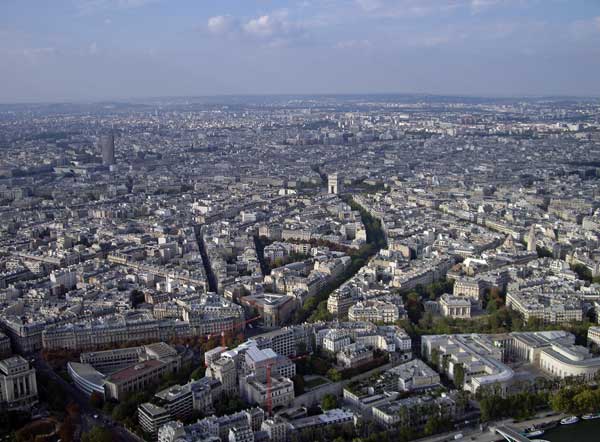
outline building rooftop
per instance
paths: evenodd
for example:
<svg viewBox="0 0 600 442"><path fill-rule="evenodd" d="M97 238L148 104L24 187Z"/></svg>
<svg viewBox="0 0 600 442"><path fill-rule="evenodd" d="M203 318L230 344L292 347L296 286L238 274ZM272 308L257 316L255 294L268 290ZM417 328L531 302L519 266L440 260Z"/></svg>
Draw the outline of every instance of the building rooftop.
<svg viewBox="0 0 600 442"><path fill-rule="evenodd" d="M107 379L108 382L122 383L127 381L138 377L147 372L149 372L161 366L165 365L165 363L159 360L147 360L134 365L118 371L110 375Z"/></svg>

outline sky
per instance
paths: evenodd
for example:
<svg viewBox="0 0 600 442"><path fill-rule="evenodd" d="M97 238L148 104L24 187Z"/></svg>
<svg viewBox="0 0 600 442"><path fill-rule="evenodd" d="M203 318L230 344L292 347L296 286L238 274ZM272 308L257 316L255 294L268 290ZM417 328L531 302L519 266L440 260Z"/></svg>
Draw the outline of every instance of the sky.
<svg viewBox="0 0 600 442"><path fill-rule="evenodd" d="M263 94L414 93L489 96L557 95L600 96L600 0L0 0L0 102L109 100L146 97Z"/></svg>

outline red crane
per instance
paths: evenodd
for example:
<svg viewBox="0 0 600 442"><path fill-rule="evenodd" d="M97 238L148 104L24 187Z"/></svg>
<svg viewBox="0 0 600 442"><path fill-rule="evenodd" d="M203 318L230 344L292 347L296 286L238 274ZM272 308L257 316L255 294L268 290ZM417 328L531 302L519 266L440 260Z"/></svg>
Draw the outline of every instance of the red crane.
<svg viewBox="0 0 600 442"><path fill-rule="evenodd" d="M267 363L266 374L267 379L265 380L267 381L266 404L267 411L269 416L272 416L272 394L271 373L271 369L272 363Z"/></svg>

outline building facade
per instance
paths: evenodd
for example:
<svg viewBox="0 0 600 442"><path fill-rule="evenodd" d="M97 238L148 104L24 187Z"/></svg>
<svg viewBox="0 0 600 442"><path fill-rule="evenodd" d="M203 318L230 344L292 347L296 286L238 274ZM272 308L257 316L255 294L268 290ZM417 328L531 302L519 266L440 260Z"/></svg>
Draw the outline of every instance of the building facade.
<svg viewBox="0 0 600 442"><path fill-rule="evenodd" d="M14 356L0 361L0 408L11 410L14 409L28 409L38 402L38 393L35 369L31 368L27 360L20 356Z"/></svg>

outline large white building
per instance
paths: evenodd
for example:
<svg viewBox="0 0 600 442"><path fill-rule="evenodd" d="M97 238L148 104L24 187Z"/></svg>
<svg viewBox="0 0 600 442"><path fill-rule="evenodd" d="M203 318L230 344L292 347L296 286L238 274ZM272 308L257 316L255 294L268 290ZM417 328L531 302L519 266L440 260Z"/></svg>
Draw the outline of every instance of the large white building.
<svg viewBox="0 0 600 442"><path fill-rule="evenodd" d="M441 296L439 301L440 309L443 316L447 317L465 319L471 317L471 301L465 297L445 294Z"/></svg>
<svg viewBox="0 0 600 442"><path fill-rule="evenodd" d="M497 335L462 334L456 335L431 335L422 337L422 354L456 382L458 373L462 370L464 389L475 393L479 388L489 386L499 387L502 394L508 394L514 383L514 373L507 361L517 361L529 363L553 377L561 378L570 377L581 377L587 380L592 380L600 370L600 357L593 357L587 348L575 344L575 336L565 331L545 331L541 332L515 332Z"/></svg>
<svg viewBox="0 0 600 442"><path fill-rule="evenodd" d="M365 346L364 344L356 342L345 347L337 353L336 357L338 364L346 368L354 368L359 367L373 360L373 351Z"/></svg>
<svg viewBox="0 0 600 442"><path fill-rule="evenodd" d="M174 348L162 341L144 346L98 352L83 353L80 357L81 363L69 362L67 366L68 374L79 389L86 394L90 395L95 392L112 399L121 400L125 395L142 390L156 382L164 375L178 371L181 366L181 357Z"/></svg>
<svg viewBox="0 0 600 442"><path fill-rule="evenodd" d="M577 294L559 293L541 293L524 291L508 292L506 299L506 305L512 309L518 311L522 316L525 321L534 318L549 324L556 324L582 320L583 316L582 302Z"/></svg>
<svg viewBox="0 0 600 442"><path fill-rule="evenodd" d="M398 306L392 303L379 300L371 300L367 301L360 301L350 307L348 311L348 317L349 321L369 321L378 323L380 322L388 324L393 323L400 319L400 311Z"/></svg>
<svg viewBox="0 0 600 442"><path fill-rule="evenodd" d="M166 424L171 420L171 414L166 408L150 403L142 403L137 410L138 418L140 425L144 431L149 434L156 435L161 427Z"/></svg>
<svg viewBox="0 0 600 442"><path fill-rule="evenodd" d="M328 331L323 339L323 348L332 353L336 353L340 351L345 347L351 344L351 339L349 333L344 330L331 329L333 330Z"/></svg>
<svg viewBox="0 0 600 442"><path fill-rule="evenodd" d="M430 335L422 337L422 355L428 359L456 383L461 383L458 375L461 370L464 374L462 381L463 388L474 393L483 386L498 386L503 394L506 394L514 376L513 370L507 365L503 363L503 352L488 335L466 334L459 335Z"/></svg>
<svg viewBox="0 0 600 442"><path fill-rule="evenodd" d="M208 413L213 410L212 385L215 381L211 381L207 377L196 381L192 381L184 385L177 385L166 389L159 392L155 395L152 403L143 403L138 408L138 419L141 426L146 432L156 435L161 426L174 419L183 420L190 418L194 411L200 411L203 413Z"/></svg>
<svg viewBox="0 0 600 442"><path fill-rule="evenodd" d="M383 376L387 379L390 390L396 388L400 391L410 391L434 387L440 384L440 378L439 374L425 363L419 359L413 360L392 368L386 371Z"/></svg>
<svg viewBox="0 0 600 442"><path fill-rule="evenodd" d="M214 294L208 294L177 301L174 305L178 317L159 320L150 314L136 315L131 318L125 315L115 315L72 323L56 325L40 324L36 345L28 345L22 351L33 351L41 348L50 349L91 350L104 347L114 347L131 342L169 341L174 338L184 338L225 332L229 333L243 330L245 326L244 312L242 307ZM19 327L19 335L25 334L32 327ZM23 341L23 335L17 342Z"/></svg>
<svg viewBox="0 0 600 442"><path fill-rule="evenodd" d="M35 369L29 367L29 363L22 356L14 356L0 361L0 408L11 409L28 409L38 401L38 393Z"/></svg>
<svg viewBox="0 0 600 442"><path fill-rule="evenodd" d="M593 357L587 348L575 344L575 337L570 333L562 331L548 331L544 332L512 332L508 350L513 358L520 360L524 360L537 366L549 375L560 378L580 376L590 381L600 369L600 357Z"/></svg>

